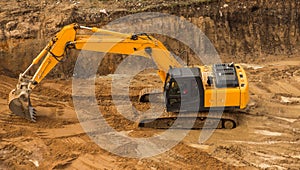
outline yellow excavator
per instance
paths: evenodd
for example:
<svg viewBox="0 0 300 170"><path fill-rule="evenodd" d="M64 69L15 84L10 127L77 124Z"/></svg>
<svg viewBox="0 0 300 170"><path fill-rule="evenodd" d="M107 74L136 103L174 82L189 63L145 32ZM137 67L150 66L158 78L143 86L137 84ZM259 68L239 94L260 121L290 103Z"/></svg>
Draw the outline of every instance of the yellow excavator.
<svg viewBox="0 0 300 170"><path fill-rule="evenodd" d="M164 95L165 108L169 112L186 112L187 118L191 116L191 113L197 112L196 114L192 114L192 118L196 116L197 120L201 121L205 120L208 116L207 112L212 109L216 111L223 110L227 111L221 117L220 128L233 128L237 126L237 121L233 113L229 112L233 109L245 109L249 100L248 83L245 71L239 64L229 63L218 63L207 66L203 66L183 67L174 57L160 41L145 33L137 34L126 34L93 27L87 27L76 24L71 24L64 27L53 37L42 51L38 55L24 72L19 75L19 80L16 88L10 92L8 104L11 111L15 114L34 122L36 121L36 111L32 106L30 100L30 95L35 86L42 81L45 76L64 58L68 49L73 49L131 55L132 54L152 59L158 68L158 74L163 83L162 91ZM139 123L139 127L158 126L153 128L162 128L170 126L170 120L174 120L173 116L158 118L158 123L152 123L156 120L146 120ZM149 91L145 90L140 93L139 99L141 102L149 100ZM40 63L41 63L33 76L27 75L30 69ZM79 34L80 30L88 31L93 34Z"/></svg>

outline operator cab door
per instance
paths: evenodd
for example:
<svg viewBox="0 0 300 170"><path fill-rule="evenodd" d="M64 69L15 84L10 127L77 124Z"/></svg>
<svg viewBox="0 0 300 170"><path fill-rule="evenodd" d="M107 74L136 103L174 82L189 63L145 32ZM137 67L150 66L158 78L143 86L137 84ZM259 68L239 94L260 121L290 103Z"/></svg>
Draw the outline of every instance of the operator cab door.
<svg viewBox="0 0 300 170"><path fill-rule="evenodd" d="M204 92L202 84L200 77L180 77L176 78L171 78L169 82L168 82L165 90L166 104L167 111L171 112L188 111L199 111L202 107L203 109L204 102L203 100L204 96Z"/></svg>

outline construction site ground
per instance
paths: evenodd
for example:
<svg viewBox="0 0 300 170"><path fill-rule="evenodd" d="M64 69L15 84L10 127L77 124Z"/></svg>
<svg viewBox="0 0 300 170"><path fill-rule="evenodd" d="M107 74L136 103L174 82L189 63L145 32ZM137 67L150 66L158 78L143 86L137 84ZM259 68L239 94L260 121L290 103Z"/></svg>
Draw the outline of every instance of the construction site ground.
<svg viewBox="0 0 300 170"><path fill-rule="evenodd" d="M48 79L42 82L34 91L31 96L33 105L37 110L37 122L33 123L11 114L7 104L7 98L10 91L15 87L17 80L0 74L0 169L84 169L178 169L182 168L187 169L300 169L300 118L299 114L300 104L300 58L296 56L291 57L281 56L275 56L256 64L243 63L249 79L250 93L250 102L248 108L238 116L239 124L235 129L217 129L205 143L198 143L199 134L206 130L191 130L186 137L173 148L166 152L153 157L137 159L117 156L101 148L91 140L81 127L72 103L72 79ZM137 128L135 123L121 116L112 103L111 92L111 85L112 75L97 76L96 83L96 97L98 101L99 108L109 124L118 131L123 131L133 137L145 137L158 134L164 131L160 129ZM147 110L148 105L136 102L138 91L143 88L157 85L161 83L155 72L139 74L131 81L130 90L133 105L139 110ZM181 129L175 129L175 133L180 133Z"/></svg>

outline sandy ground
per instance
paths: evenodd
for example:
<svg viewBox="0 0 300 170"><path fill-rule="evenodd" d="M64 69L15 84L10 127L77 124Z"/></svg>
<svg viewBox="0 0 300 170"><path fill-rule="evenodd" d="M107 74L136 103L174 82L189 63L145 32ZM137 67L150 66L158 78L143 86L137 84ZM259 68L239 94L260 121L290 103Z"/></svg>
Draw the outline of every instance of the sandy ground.
<svg viewBox="0 0 300 170"><path fill-rule="evenodd" d="M81 127L72 103L72 80L45 80L35 90L32 95L32 102L38 111L37 123L32 123L11 114L7 105L7 97L10 90L14 88L16 80L0 74L0 169L122 169L229 169L300 169L300 116L299 112L300 106L300 57L294 57L279 61L266 62L256 65L244 64L249 78L251 99L249 107L244 114L239 115L239 126L233 130L217 129L205 143L198 143L199 135L206 130L191 130L181 142L169 151L153 157L139 159L135 158L126 158L115 155L101 148L91 140ZM135 123L120 116L112 102L110 94L111 88L111 75L98 77L96 81L96 95L99 107L107 122L118 131L123 131L132 136L139 137L160 134L163 130L137 128ZM131 100L137 99L138 91L145 87L160 85L159 79L151 73L145 76L136 76L130 87ZM150 105L133 102L138 110L146 110ZM180 133L182 129L175 129L174 133Z"/></svg>

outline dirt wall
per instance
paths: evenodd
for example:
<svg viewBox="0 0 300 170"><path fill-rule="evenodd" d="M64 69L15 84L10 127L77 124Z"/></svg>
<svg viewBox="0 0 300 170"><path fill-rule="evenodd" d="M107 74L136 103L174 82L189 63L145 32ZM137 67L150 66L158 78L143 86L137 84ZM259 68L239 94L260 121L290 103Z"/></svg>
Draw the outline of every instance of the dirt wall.
<svg viewBox="0 0 300 170"><path fill-rule="evenodd" d="M227 56L232 57L237 60L256 58L266 55L288 55L297 54L300 43L299 39L300 23L300 17L299 13L300 1L289 0L285 1L279 0L270 1L264 0L236 1L215 1L207 2L191 1L187 2L171 1L126 1L122 2L116 1L85 1L84 3L79 1L18 1L0 2L2 8L0 10L0 74L15 76L29 65L31 61L40 51L51 36L61 29L64 25L75 22L83 25L96 26L100 27L111 21L125 15L145 11L162 12L184 17L201 28L211 41L222 56ZM71 75L76 59L76 52L71 52L73 55L62 66L58 66L52 73L51 76L62 77ZM115 65L121 61L114 58L116 57L111 56L105 58L102 65L99 70L99 74L105 74L113 72ZM159 37L163 42L168 43L171 50L178 54L183 49L178 49L181 45L177 42L170 42L167 38ZM100 12L100 9L107 9L109 16Z"/></svg>

